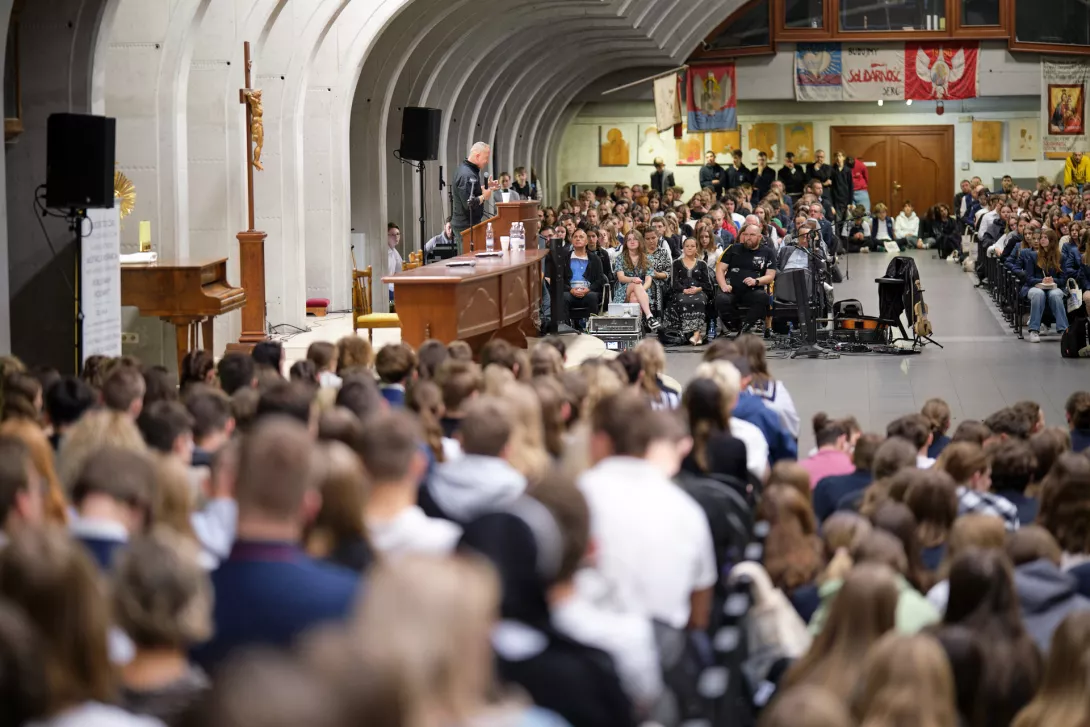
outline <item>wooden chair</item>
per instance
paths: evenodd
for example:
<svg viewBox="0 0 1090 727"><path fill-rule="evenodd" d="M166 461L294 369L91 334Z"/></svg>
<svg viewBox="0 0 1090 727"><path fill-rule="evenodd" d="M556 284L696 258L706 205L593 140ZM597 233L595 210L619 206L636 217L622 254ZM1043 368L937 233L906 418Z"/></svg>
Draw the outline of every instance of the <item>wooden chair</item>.
<svg viewBox="0 0 1090 727"><path fill-rule="evenodd" d="M404 270L409 270L418 268L423 265L423 252L413 252L409 254L409 260L403 263L402 268Z"/></svg>
<svg viewBox="0 0 1090 727"><path fill-rule="evenodd" d="M361 328L367 328L369 340L373 342L373 328L400 328L400 322L396 313L374 313L372 307L372 267L368 266L364 271L353 270L353 286L352 290L353 310L353 328L354 332Z"/></svg>

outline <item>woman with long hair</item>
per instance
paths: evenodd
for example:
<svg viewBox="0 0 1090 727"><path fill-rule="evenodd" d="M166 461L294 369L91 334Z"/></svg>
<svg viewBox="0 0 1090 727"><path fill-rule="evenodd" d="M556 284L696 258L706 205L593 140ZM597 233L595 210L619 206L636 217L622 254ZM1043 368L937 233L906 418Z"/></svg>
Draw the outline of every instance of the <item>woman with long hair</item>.
<svg viewBox="0 0 1090 727"><path fill-rule="evenodd" d="M587 245L586 250L588 254L592 254L597 256L601 264L603 274L605 279L605 283L611 286L614 284L612 268L612 259L603 244L606 234L600 227L592 227L587 230Z"/></svg>
<svg viewBox="0 0 1090 727"><path fill-rule="evenodd" d="M715 233L711 225L707 224L698 223L694 232L694 237L697 243L698 257L709 266L714 266L718 261L719 256L722 254L722 248L719 247Z"/></svg>
<svg viewBox="0 0 1090 727"><path fill-rule="evenodd" d="M54 451L41 428L35 423L26 419L16 418L0 423L0 436L12 436L22 441L29 451L32 464L44 487L43 511L46 521L59 525L65 525L68 521L69 516L68 512L69 504L54 464Z"/></svg>
<svg viewBox="0 0 1090 727"><path fill-rule="evenodd" d="M746 391L761 398L765 405L779 416L781 422L796 440L799 438L801 422L793 398L783 382L774 378L769 370L764 342L760 337L750 334L744 334L737 337L735 343L748 360L752 379Z"/></svg>
<svg viewBox="0 0 1090 727"><path fill-rule="evenodd" d="M328 442L321 445L320 458L323 467L318 483L321 500L321 508L307 528L304 538L307 552L313 557L361 573L367 571L376 560L375 551L368 536L364 517L368 494L367 477L360 458L349 448L339 442Z"/></svg>
<svg viewBox="0 0 1090 727"><path fill-rule="evenodd" d="M947 541L958 514L958 500L955 483L951 477L944 472L929 470L927 477L916 484L906 493L905 504L917 521L916 531L922 562L928 571L935 572L939 567L945 554ZM921 586L921 590L926 593L931 584Z"/></svg>
<svg viewBox="0 0 1090 727"><path fill-rule="evenodd" d="M871 648L861 666L861 677L851 700L852 712L862 727L894 725L915 725L930 727L958 727L956 695L952 671L943 648L933 636L922 634L908 636L889 632Z"/></svg>
<svg viewBox="0 0 1090 727"><path fill-rule="evenodd" d="M758 508L758 519L768 522L770 527L765 546L765 567L773 584L786 594L804 620L808 620L818 606L817 579L824 568L823 545L817 534L817 523L811 506L797 490L788 486L776 485L765 490Z"/></svg>
<svg viewBox="0 0 1090 727"><path fill-rule="evenodd" d="M669 246L659 236L655 229L651 226L641 225L637 231L642 235L644 252L651 266L652 285L648 292L651 311L658 316L664 312L666 300L668 295L673 262Z"/></svg>
<svg viewBox="0 0 1090 727"><path fill-rule="evenodd" d="M1059 727L1063 726L1080 727L1090 721L1090 703L1087 699L1086 687L1090 679L1090 662L1086 658L1090 650L1090 611L1071 613L1062 621L1053 636L1051 647L1039 689L1033 700L1018 713L1012 727Z"/></svg>
<svg viewBox="0 0 1090 727"><path fill-rule="evenodd" d="M898 589L895 575L888 567L878 564L865 563L852 569L835 597L824 628L815 638L808 652L791 666L780 685L780 689L785 691L801 685L822 687L846 702L850 699L857 684L863 676L861 670L868 651L882 636L894 628L898 596Z"/></svg>
<svg viewBox="0 0 1090 727"><path fill-rule="evenodd" d="M706 263L699 257L697 241L690 237L682 243L682 256L673 262L672 278L673 282L671 300L665 315L665 322L668 329L676 332L695 346L703 343L708 324L707 314L709 302L713 300L713 274Z"/></svg>
<svg viewBox="0 0 1090 727"><path fill-rule="evenodd" d="M681 469L696 474L712 474L729 476L744 484L748 480L746 449L745 444L730 434L730 418L733 401L737 394L725 391L714 379L698 378L690 382L683 393L681 405L685 413L693 445L691 451L682 462Z"/></svg>
<svg viewBox="0 0 1090 727"><path fill-rule="evenodd" d="M624 250L614 259L613 269L618 283L613 292L613 303L638 303L652 328L657 329L659 325L652 313L649 294L652 284L652 266L643 248L643 238L638 232L628 232L625 236Z"/></svg>
<svg viewBox="0 0 1090 727"><path fill-rule="evenodd" d="M1024 281L1021 295L1028 298L1030 303L1029 340L1032 344L1040 342L1040 329L1046 304L1053 314L1057 331L1062 334L1068 326L1065 301L1067 275L1062 266L1058 232L1053 229L1045 229L1040 238L1038 250L1023 250L1020 254L1021 270Z"/></svg>
<svg viewBox="0 0 1090 727"><path fill-rule="evenodd" d="M984 653L984 665L973 722L974 727L1007 727L1020 710L1029 703L1036 691L1041 675L1040 654L1023 626L1010 563L1003 551L985 551L972 549L962 554L953 562L950 572L950 591L944 623L964 625L974 632Z"/></svg>
<svg viewBox="0 0 1090 727"><path fill-rule="evenodd" d="M1067 452L1060 455L1041 485L1040 504L1037 522L1051 533L1063 551L1062 567L1066 570L1090 562L1090 465L1090 459L1080 454Z"/></svg>

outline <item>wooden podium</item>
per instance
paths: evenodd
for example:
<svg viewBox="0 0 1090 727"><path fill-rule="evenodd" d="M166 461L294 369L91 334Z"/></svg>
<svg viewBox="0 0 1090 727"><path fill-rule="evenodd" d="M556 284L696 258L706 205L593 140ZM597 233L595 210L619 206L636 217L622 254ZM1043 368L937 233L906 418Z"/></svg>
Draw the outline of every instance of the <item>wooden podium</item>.
<svg viewBox="0 0 1090 727"><path fill-rule="evenodd" d="M513 202L497 202L497 216L483 220L482 222L462 232L461 251L470 253L486 251L486 233L489 222L493 227L494 238L498 249L501 236L509 236L512 223L523 222L526 236L528 249L536 249L540 223L538 217L538 200L521 200Z"/></svg>

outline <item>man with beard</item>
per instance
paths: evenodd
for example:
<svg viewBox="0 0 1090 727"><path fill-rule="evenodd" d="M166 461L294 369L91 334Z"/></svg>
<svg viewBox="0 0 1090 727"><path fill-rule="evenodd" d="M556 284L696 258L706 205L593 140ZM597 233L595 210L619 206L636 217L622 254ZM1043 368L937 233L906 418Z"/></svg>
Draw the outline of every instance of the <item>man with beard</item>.
<svg viewBox="0 0 1090 727"><path fill-rule="evenodd" d="M739 242L732 245L724 252L716 266L716 280L719 288L715 300L717 315L728 325L736 324L742 317L741 307L746 306L741 332L748 332L766 316L769 305L768 285L776 278L775 252L769 244L763 242L759 225L747 221L739 236Z"/></svg>

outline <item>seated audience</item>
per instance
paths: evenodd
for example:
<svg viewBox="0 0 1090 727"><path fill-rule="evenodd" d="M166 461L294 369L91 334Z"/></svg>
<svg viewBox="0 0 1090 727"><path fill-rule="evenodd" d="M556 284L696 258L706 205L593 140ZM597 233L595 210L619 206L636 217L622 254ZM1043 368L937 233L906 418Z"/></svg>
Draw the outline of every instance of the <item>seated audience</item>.
<svg viewBox="0 0 1090 727"><path fill-rule="evenodd" d="M1062 333L1068 326L1067 314L1065 305L1066 275L1061 265L1061 253L1059 245L1059 236L1054 230L1046 229L1042 235L1037 250L1023 249L1020 254L1020 263L1023 279L1021 295L1029 300L1030 311L1028 340L1032 343L1040 343L1040 331L1046 306L1051 311L1058 334Z"/></svg>
<svg viewBox="0 0 1090 727"><path fill-rule="evenodd" d="M652 285L652 264L643 248L643 242L638 232L633 231L626 234L624 241L624 249L614 260L613 274L618 282L613 291L613 303L635 303L639 305L650 329L655 332L661 324L654 316L650 304L649 291Z"/></svg>
<svg viewBox="0 0 1090 727"><path fill-rule="evenodd" d="M449 520L428 517L417 504L419 484L425 473L427 461L419 446L420 438L419 427L412 417L403 412L388 412L373 417L365 424L356 444L356 451L366 468L370 483L370 491L363 509L370 538L376 549L385 555L412 553L442 555L452 551L461 533L461 528Z"/></svg>
<svg viewBox="0 0 1090 727"><path fill-rule="evenodd" d="M765 543L764 564L773 585L785 593L803 621L809 621L819 604L818 578L825 565L821 541L817 536L817 526L811 506L797 490L788 486L776 485L765 489L758 511L758 516L770 525Z"/></svg>
<svg viewBox="0 0 1090 727"><path fill-rule="evenodd" d="M692 450L682 461L682 469L695 474L707 474L728 476L743 484L748 480L746 444L732 435L730 427L731 409L734 397L731 392L726 391L710 378L694 379L685 390L682 399L682 408L685 412L690 435L693 441Z"/></svg>
<svg viewBox="0 0 1090 727"><path fill-rule="evenodd" d="M255 345L251 353L256 368L269 370L282 377L285 358L285 351L282 344L278 341L265 341Z"/></svg>
<svg viewBox="0 0 1090 727"><path fill-rule="evenodd" d="M1053 537L1043 527L1032 525L1022 528L1007 539L1006 552L1014 567L1014 581L1026 629L1042 654L1047 657L1056 629L1069 614L1079 611L1090 611L1090 600L1076 592L1077 583L1074 577L1060 570L1061 550Z"/></svg>
<svg viewBox="0 0 1090 727"><path fill-rule="evenodd" d="M838 509L838 505L842 500L863 491L874 479L873 469L875 456L883 441L878 435L864 434L857 440L851 455L852 472L840 474L828 474L821 477L813 488L812 497L815 514L819 522L823 522ZM809 457L805 462L814 459Z"/></svg>
<svg viewBox="0 0 1090 727"><path fill-rule="evenodd" d="M1007 534L1002 519L993 515L969 514L957 517L946 540L946 546L943 560L936 573L935 583L927 593L928 600L941 612L945 612L949 594L949 583L948 578L951 563L961 554L971 549L994 550L1002 550L1005 546Z"/></svg>
<svg viewBox="0 0 1090 727"><path fill-rule="evenodd" d="M584 330L586 317L599 312L600 302L606 280L598 254L587 251L588 236L585 230L577 229L572 236L571 246L562 253L560 261L561 288L564 292L565 311L578 330Z"/></svg>
<svg viewBox="0 0 1090 727"><path fill-rule="evenodd" d="M118 685L108 651L108 633L111 615L101 578L88 554L58 527L23 531L0 551L0 602L16 607L26 617L32 632L25 635L36 640L36 653L41 665L37 684L22 683L14 696L26 705L31 694L39 695L28 723L45 727L74 727L78 725L109 725L113 727L160 727L162 723L155 719L131 715L117 707ZM18 707L10 714L8 692L17 676L9 674L8 646L5 642L3 684L5 718L17 719Z"/></svg>
<svg viewBox="0 0 1090 727"><path fill-rule="evenodd" d="M44 405L45 421L52 429L50 441L55 451L59 450L62 437L81 417L97 403L97 397L93 389L80 379L69 376L61 379L44 391Z"/></svg>
<svg viewBox="0 0 1090 727"><path fill-rule="evenodd" d="M455 436L461 447L464 456L436 466L419 498L425 514L463 524L483 513L506 506L524 495L528 479L508 461L513 454L512 441L515 424L509 409L498 398L482 397L473 401L466 409Z"/></svg>
<svg viewBox="0 0 1090 727"><path fill-rule="evenodd" d="M348 446L338 442L328 442L319 446L316 452L322 463L318 466L317 488L321 501L321 507L305 528L303 540L307 554L314 558L359 573L365 573L375 560L375 555L364 520L365 504L368 500L366 476L361 460Z"/></svg>
<svg viewBox="0 0 1090 727"><path fill-rule="evenodd" d="M904 635L900 633L888 633L869 651L860 668L861 678L851 701L852 712L860 725L929 725L953 727L957 724L956 692L952 670L942 647L936 638L926 634Z"/></svg>
<svg viewBox="0 0 1090 727"><path fill-rule="evenodd" d="M663 377L666 369L666 359L665 350L661 343L654 339L644 339L634 349L639 359L641 376L639 381L642 391L648 398L654 410L672 410L678 407L680 400L680 392L667 384Z"/></svg>
<svg viewBox="0 0 1090 727"><path fill-rule="evenodd" d="M718 288L715 298L715 306L718 318L728 327L736 330L740 325L742 334L751 331L759 322L763 322L769 308L769 297L767 287L776 277L776 255L771 246L763 241L759 225L746 223L739 234L739 241L726 249L717 263L715 272Z"/></svg>
<svg viewBox="0 0 1090 727"><path fill-rule="evenodd" d="M733 401L730 422L731 434L745 443L746 451L747 471L759 481L765 481L769 471L769 446L762 431L757 426L734 415L734 409L737 405L737 401ZM742 378L737 368L727 360L702 362L695 372L696 378L708 378L714 380L723 391L729 392L740 389Z"/></svg>
<svg viewBox="0 0 1090 727"><path fill-rule="evenodd" d="M1047 657L1037 694L1017 715L1013 722L1013 727L1049 727L1062 724L1084 724L1090 713L1085 697L1085 686L1090 675L1090 666L1085 657L1090 645L1090 611L1084 610L1068 614L1058 623L1051 639L1051 648L1041 649Z"/></svg>
<svg viewBox="0 0 1090 727"><path fill-rule="evenodd" d="M192 653L196 662L210 673L238 648L260 645L287 648L304 631L319 624L345 619L353 606L359 586L359 577L349 570L316 562L300 551L304 525L320 508L320 496L314 488L314 460L310 438L303 426L286 418L272 417L260 423L244 438L240 452L236 493L238 504L237 539L228 557L212 575L215 598L213 614L214 636Z"/></svg>
<svg viewBox="0 0 1090 727"><path fill-rule="evenodd" d="M252 357L241 353L226 353L217 366L217 375L220 387L224 392L230 396L240 389L253 387L256 383L254 361Z"/></svg>
<svg viewBox="0 0 1090 727"><path fill-rule="evenodd" d="M800 418L793 400L784 382L775 379L771 374L768 367L765 343L760 337L748 334L739 336L734 342L742 354L746 355L752 377L747 387L747 392L761 398L765 405L779 416L784 427L796 441L800 435Z"/></svg>
<svg viewBox="0 0 1090 727"><path fill-rule="evenodd" d="M137 424L145 441L150 449L161 454L174 456L177 460L188 466L192 462L194 451L193 420L185 406L176 401L157 401L142 410L137 420Z"/></svg>
<svg viewBox="0 0 1090 727"><path fill-rule="evenodd" d="M956 485L953 478L942 471L933 469L926 471L920 481L912 485L905 496L905 503L917 520L917 531L923 564L931 572L937 572L945 554L948 537L958 515L959 502Z"/></svg>
<svg viewBox="0 0 1090 727"><path fill-rule="evenodd" d="M906 200L900 213L894 221L894 237L901 251L910 249L923 248L923 243L920 237L920 220L914 211L911 201Z"/></svg>
<svg viewBox="0 0 1090 727"><path fill-rule="evenodd" d="M138 417L143 407L143 401L146 388L143 376L137 367L128 365L118 365L105 379L102 386L102 402L105 407L113 411L124 413L134 420Z"/></svg>
<svg viewBox="0 0 1090 727"><path fill-rule="evenodd" d="M43 519L43 483L35 471L29 450L25 443L16 437L8 435L0 435L0 550L16 535L22 530L40 525Z"/></svg>
<svg viewBox="0 0 1090 727"><path fill-rule="evenodd" d="M235 428L235 422L231 412L230 399L222 392L209 386L195 385L186 392L185 405L192 422L193 450L192 465L196 467L211 467L213 456L230 440Z"/></svg>
<svg viewBox="0 0 1090 727"><path fill-rule="evenodd" d="M1090 392L1080 391L1070 395L1065 404L1065 414L1071 434L1071 450L1075 452L1085 452L1090 450Z"/></svg>
<svg viewBox="0 0 1090 727"><path fill-rule="evenodd" d="M189 711L203 696L209 687L208 676L188 660L187 649L211 636L212 589L208 575L198 561L198 552L191 543L164 528L156 528L150 534L134 539L119 559L114 576L113 613L118 625L132 641L134 648L133 658L121 669L122 703L132 713L152 716L171 727L182 724Z"/></svg>
<svg viewBox="0 0 1090 727"><path fill-rule="evenodd" d="M844 422L830 419L824 412L820 412L813 417L813 427L817 452L799 462L810 474L811 488L816 487L819 482L826 477L853 473L856 469L851 456L847 428Z"/></svg>
<svg viewBox="0 0 1090 727"><path fill-rule="evenodd" d="M885 243L896 242L893 220L889 215L888 208L884 203L879 203L873 207L874 214L870 220L870 238L867 246L862 251L876 251L884 249Z"/></svg>
<svg viewBox="0 0 1090 727"><path fill-rule="evenodd" d="M692 238L686 238L682 246L682 254L673 264L672 277L671 301L665 312L665 322L668 329L674 331L694 345L700 345L704 340L708 325L707 314L713 293L713 275L707 264L703 260L699 259L696 240Z"/></svg>
<svg viewBox="0 0 1090 727"><path fill-rule="evenodd" d="M658 619L676 628L705 628L710 615L712 589L718 579L708 522L697 503L644 460L654 436L650 405L621 393L608 396L598 402L591 414L590 450L593 466L581 475L578 484L589 504L592 518L592 533L598 549L596 570L612 585L620 607Z"/></svg>
<svg viewBox="0 0 1090 727"><path fill-rule="evenodd" d="M468 405L483 389L483 381L480 368L471 361L450 360L441 365L437 371L435 381L441 390L444 413L440 421L444 437L453 438L465 416L464 410Z"/></svg>
<svg viewBox="0 0 1090 727"><path fill-rule="evenodd" d="M1023 527L1036 521L1039 505L1036 497L1028 494L1029 485L1035 481L1038 461L1030 445L1022 441L1014 440L988 447L985 451L990 461L991 471L991 489L996 495L1005 499L1017 508L1019 524Z"/></svg>
<svg viewBox="0 0 1090 727"><path fill-rule="evenodd" d="M375 371L379 380L379 390L385 400L393 407L404 407L405 399L406 385L414 374L417 363L416 356L411 347L401 342L388 344L378 351L375 358Z"/></svg>
<svg viewBox="0 0 1090 727"><path fill-rule="evenodd" d="M154 474L152 461L143 453L114 447L105 447L90 456L85 462L73 488L72 499L77 515L70 526L72 536L85 547L100 569L107 573L112 569L118 552L124 548L130 537L141 534L150 522L153 498L152 485Z"/></svg>
<svg viewBox="0 0 1090 727"><path fill-rule="evenodd" d="M1009 501L991 491L991 480L990 467L985 451L981 447L968 443L956 442L946 448L936 463L936 467L948 473L957 485L958 511L960 515L975 513L994 515L1002 518L1008 531L1016 531L1020 524L1017 507Z"/></svg>
<svg viewBox="0 0 1090 727"><path fill-rule="evenodd" d="M921 413L928 421L931 426L932 439L927 452L927 458L936 459L950 442L951 438L946 434L951 424L951 412L948 404L942 398L932 398L925 403Z"/></svg>
<svg viewBox="0 0 1090 727"><path fill-rule="evenodd" d="M924 416L920 414L911 414L899 418L889 424L886 432L888 437L898 437L907 441L918 450L917 467L923 469L931 467L936 461L927 454L932 441L932 434L930 421Z"/></svg>

